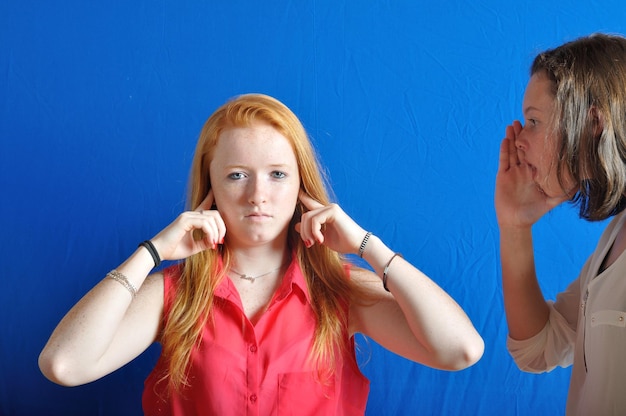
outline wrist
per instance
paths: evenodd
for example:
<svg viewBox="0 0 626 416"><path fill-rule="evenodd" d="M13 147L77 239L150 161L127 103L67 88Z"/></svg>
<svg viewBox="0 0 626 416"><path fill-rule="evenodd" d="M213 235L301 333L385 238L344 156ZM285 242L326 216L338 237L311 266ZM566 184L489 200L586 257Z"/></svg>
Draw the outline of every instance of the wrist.
<svg viewBox="0 0 626 416"><path fill-rule="evenodd" d="M368 231L363 238L359 247L357 253L359 257L363 258L364 253L369 241L369 240L373 234L371 234L373 233Z"/></svg>
<svg viewBox="0 0 626 416"><path fill-rule="evenodd" d="M524 235L532 232L532 224L520 224L516 225L508 224L500 224L499 222L498 227L500 235L507 235L511 236L518 235Z"/></svg>
<svg viewBox="0 0 626 416"><path fill-rule="evenodd" d="M154 263L154 268L159 267L161 263L161 258L159 254L159 253L154 245L151 240L145 240L138 245L138 247L142 247L146 249L152 258Z"/></svg>

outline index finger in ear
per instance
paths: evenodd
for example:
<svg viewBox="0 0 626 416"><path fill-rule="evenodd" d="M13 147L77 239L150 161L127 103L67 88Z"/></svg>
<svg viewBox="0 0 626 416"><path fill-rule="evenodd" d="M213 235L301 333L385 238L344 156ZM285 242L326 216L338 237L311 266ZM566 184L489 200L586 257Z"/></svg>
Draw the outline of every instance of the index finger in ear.
<svg viewBox="0 0 626 416"><path fill-rule="evenodd" d="M201 211L210 209L213 204L214 201L213 192L211 188L205 198L195 210L195 211L199 212Z"/></svg>
<svg viewBox="0 0 626 416"><path fill-rule="evenodd" d="M300 190L299 195L299 199L305 207L311 210L318 208L323 207L323 205L308 195L304 190Z"/></svg>

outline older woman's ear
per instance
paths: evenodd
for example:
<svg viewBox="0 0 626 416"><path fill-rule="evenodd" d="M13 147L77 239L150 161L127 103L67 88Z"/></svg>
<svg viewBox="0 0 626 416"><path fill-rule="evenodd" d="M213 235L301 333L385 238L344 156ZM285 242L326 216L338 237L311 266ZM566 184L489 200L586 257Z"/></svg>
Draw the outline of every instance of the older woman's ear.
<svg viewBox="0 0 626 416"><path fill-rule="evenodd" d="M599 138L602 133L604 129L604 120L602 114L596 106L592 106L589 111L590 111L590 115L592 120L594 131L594 137Z"/></svg>

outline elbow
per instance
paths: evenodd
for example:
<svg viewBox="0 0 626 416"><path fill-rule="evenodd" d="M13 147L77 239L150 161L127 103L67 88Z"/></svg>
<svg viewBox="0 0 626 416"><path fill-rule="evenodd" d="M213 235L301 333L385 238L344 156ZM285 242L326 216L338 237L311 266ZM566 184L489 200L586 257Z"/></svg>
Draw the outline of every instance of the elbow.
<svg viewBox="0 0 626 416"><path fill-rule="evenodd" d="M468 345L467 345L463 354L463 358L461 361L461 365L458 366L457 370L461 370L469 367L475 364L482 358L484 351L484 340L477 334L475 340Z"/></svg>
<svg viewBox="0 0 626 416"><path fill-rule="evenodd" d="M449 355L448 359L444 361L442 369L452 371L459 371L467 368L477 363L482 358L484 351L484 341L477 333L472 337L459 344L454 350L453 354Z"/></svg>
<svg viewBox="0 0 626 416"><path fill-rule="evenodd" d="M85 383L78 380L75 376L76 372L72 370L72 367L69 361L55 355L44 349L39 356L38 363L39 369L46 378L51 381L62 386L71 387L77 386Z"/></svg>

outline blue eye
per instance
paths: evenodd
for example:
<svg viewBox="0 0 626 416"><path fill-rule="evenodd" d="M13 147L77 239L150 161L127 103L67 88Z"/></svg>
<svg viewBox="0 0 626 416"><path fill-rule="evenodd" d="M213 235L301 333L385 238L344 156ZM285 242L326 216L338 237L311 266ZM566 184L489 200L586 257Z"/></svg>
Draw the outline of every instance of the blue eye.
<svg viewBox="0 0 626 416"><path fill-rule="evenodd" d="M274 178L281 179L286 177L286 174L283 172L279 171L275 171L271 173Z"/></svg>
<svg viewBox="0 0 626 416"><path fill-rule="evenodd" d="M233 179L241 179L245 177L245 175L241 172L235 172L228 175L228 178Z"/></svg>

